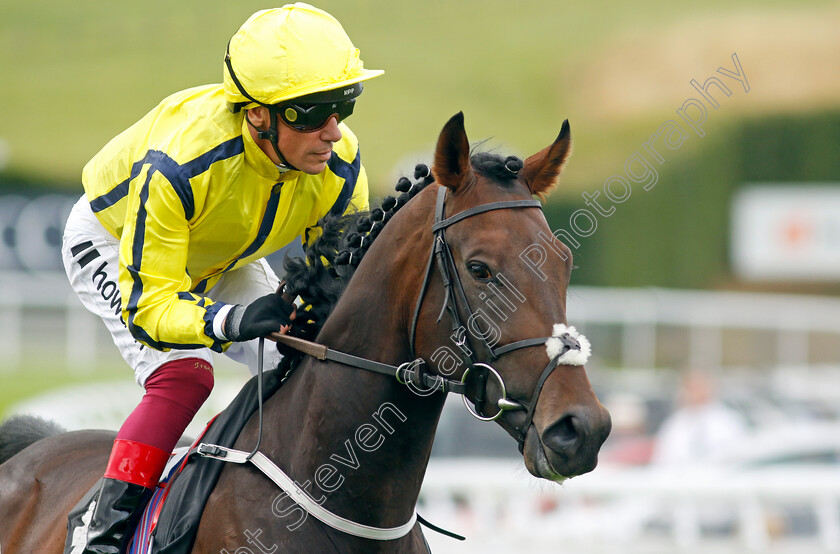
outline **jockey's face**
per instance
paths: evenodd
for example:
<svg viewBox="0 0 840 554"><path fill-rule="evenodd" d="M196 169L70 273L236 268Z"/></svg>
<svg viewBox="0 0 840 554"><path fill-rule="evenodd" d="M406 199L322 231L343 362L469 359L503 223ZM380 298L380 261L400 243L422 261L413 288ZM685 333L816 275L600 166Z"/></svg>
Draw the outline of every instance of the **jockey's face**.
<svg viewBox="0 0 840 554"><path fill-rule="evenodd" d="M340 140L343 136L337 122L337 118L333 115L322 129L310 132L303 132L297 131L288 126L278 116L278 134L277 147L285 158L287 163L308 174L316 175L324 170L331 155L334 143ZM248 111L247 115L254 126L263 129L268 128L271 123L271 115L266 107L258 107ZM253 137L264 153L276 164L282 164L268 140L257 139L254 129L250 128Z"/></svg>
<svg viewBox="0 0 840 554"><path fill-rule="evenodd" d="M335 116L329 118L327 124L321 129L310 132L300 132L293 129L281 121L278 126L278 148L289 163L300 170L313 175L322 172L331 156L333 144L342 138L342 134Z"/></svg>

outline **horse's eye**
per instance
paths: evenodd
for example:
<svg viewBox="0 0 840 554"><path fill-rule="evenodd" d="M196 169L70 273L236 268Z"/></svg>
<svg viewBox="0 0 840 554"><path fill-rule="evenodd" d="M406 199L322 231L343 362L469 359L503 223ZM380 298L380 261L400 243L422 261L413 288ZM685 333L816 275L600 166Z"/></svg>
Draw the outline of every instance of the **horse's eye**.
<svg viewBox="0 0 840 554"><path fill-rule="evenodd" d="M468 270L469 270L473 277L479 280L491 280L493 277L492 273L488 267L484 264L479 262L469 262L467 265Z"/></svg>

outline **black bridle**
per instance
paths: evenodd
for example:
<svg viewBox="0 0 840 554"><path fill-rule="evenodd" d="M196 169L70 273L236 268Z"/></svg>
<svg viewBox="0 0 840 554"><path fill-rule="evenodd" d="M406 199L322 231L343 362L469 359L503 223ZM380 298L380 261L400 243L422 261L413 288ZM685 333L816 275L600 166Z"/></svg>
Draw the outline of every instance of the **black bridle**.
<svg viewBox="0 0 840 554"><path fill-rule="evenodd" d="M425 394L438 391L463 395L465 405L472 415L481 420L488 421L499 419L505 412L526 410L525 421L519 425L504 424L518 442L520 451L524 449L525 438L532 421L538 398L547 379L557 366L559 361L569 350L581 350L579 342L567 332L555 337L530 338L495 347L480 333L478 339L484 351L484 362L478 361L469 348L462 348L466 341L466 333L460 314L472 312L444 231L456 223L478 214L501 209L542 208L538 200L519 200L494 202L473 207L446 218L445 211L446 187L439 186L433 228L434 240L415 308L409 336L410 350L415 360L396 366L363 358L331 349L323 345L286 335L274 334L270 338L318 359L332 361L361 369L394 376L402 383L412 385ZM452 323L453 336L460 337L456 345L465 357L466 368L460 380L451 379L437 373L430 373L425 367L425 361L415 356L415 336L421 308L435 265L439 270L445 291L445 298L437 322L448 312ZM530 401L524 402L507 397L504 378L489 364L503 355L524 348L543 345L551 338L559 339L562 345L559 353L550 360L537 381ZM497 402L498 411L491 416L481 415L482 407L486 402L486 386L490 375L497 379L502 395ZM471 375L477 380L475 384L477 393L472 406L468 403L468 379Z"/></svg>
<svg viewBox="0 0 840 554"><path fill-rule="evenodd" d="M327 360L370 371L394 376L399 382L427 388L421 394L430 394L439 390L461 394L468 409L475 417L485 421L496 420L506 411L527 410L524 423L517 426L500 419L500 424L517 439L522 453L525 441L543 385L566 353L572 350L581 351L581 344L568 332L561 332L555 325L554 336L521 340L496 348L479 332L479 337L489 361L493 361L505 354L524 348L543 345L550 340L557 340L560 346L557 353L549 362L538 379L530 400L527 404L508 397L503 377L488 363L477 361L469 348L463 348L466 338L460 315L464 311L472 313L450 249L446 241L445 229L458 222L474 215L500 209L542 208L537 200L500 201L473 207L448 218L444 218L446 187L439 188L433 227L434 241L415 308L409 339L411 352L414 356L415 337L420 310L436 261L445 289L444 303L437 321L439 324L445 312L449 311L457 347L467 356L468 364L459 381L425 371L425 362L421 359L395 366L355 356L328 348L324 345L285 335L274 333L268 337L319 360ZM243 463L251 462L289 495L301 492L291 478L259 451L263 429L262 357L264 340L260 337L258 361L258 396L259 426L257 444L251 452L238 451L216 445L201 443L190 452L190 456L195 454L224 461ZM383 535L403 536L414 526L414 520L397 528L377 528L358 524L322 509L316 517L330 526L343 532L383 541ZM486 401L486 384L490 374L498 380L502 396L497 402L498 412L492 416L481 416L481 407ZM471 374L476 376L478 389L472 408L467 401L468 378ZM430 528L460 540L465 538L429 523L415 513L416 520ZM316 501L305 502L295 499L309 514L318 506ZM283 290L284 284L277 290L291 301Z"/></svg>
<svg viewBox="0 0 840 554"><path fill-rule="evenodd" d="M445 213L446 187L440 186L438 191L433 228L434 242L427 265L424 279L415 307L409 339L412 354L414 354L416 330L421 307L435 262L441 276L445 292L444 303L437 321L441 321L445 312L449 313L452 326L453 337L460 337L456 343L467 366L459 383L466 385L469 376L474 373L478 391L471 407L465 390L463 396L465 405L472 415L483 421L497 420L504 412L526 410L526 417L521 425L505 425L519 443L519 450L523 451L525 438L532 421L538 398L548 377L558 365L559 359L570 350L580 350L580 344L566 332L558 338L563 345L559 353L549 361L536 383L530 401L526 403L508 397L504 380L496 369L489 363L477 361L471 349L462 347L466 341L466 333L460 313L473 314L445 234L446 229L458 222L478 214L501 209L543 208L538 200L519 200L494 202L473 207L446 218ZM543 345L553 337L544 337L525 339L497 347L490 343L484 334L475 333L488 361L492 362L505 354L524 348ZM497 412L490 416L482 416L482 408L486 401L486 385L491 374L498 382L502 396L497 402ZM423 371L420 365L416 373Z"/></svg>

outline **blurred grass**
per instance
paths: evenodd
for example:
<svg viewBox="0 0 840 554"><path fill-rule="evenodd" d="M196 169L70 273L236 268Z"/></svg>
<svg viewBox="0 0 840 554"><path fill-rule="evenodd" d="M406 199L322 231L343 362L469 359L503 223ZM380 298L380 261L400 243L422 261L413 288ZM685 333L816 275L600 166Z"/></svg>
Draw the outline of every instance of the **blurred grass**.
<svg viewBox="0 0 840 554"><path fill-rule="evenodd" d="M22 402L64 388L78 385L111 383L122 385L130 385L134 383L133 372L116 356L109 356L116 361L102 363L86 371L70 370L60 361L46 363L32 360L37 356L29 355L29 360L14 368L0 367L0 421L11 414L11 408ZM246 368L224 357L217 357L214 362L214 372L217 381L226 383L235 382L244 384L250 376ZM221 394L214 390L213 395ZM134 409L132 404L127 410Z"/></svg>
<svg viewBox="0 0 840 554"><path fill-rule="evenodd" d="M630 117L602 118L603 98L589 92L584 78L599 56L620 55L613 42L618 35L647 39L666 35L691 20L709 22L699 33L667 38L671 56L696 43L708 50L715 64L723 65L737 45L715 39L714 26L734 13L751 15L793 9L815 13L835 3L823 1L748 0L734 4L720 0L691 4L657 0L639 4L612 0L597 3L505 2L498 0L408 3L379 0L324 0L316 4L335 15L344 25L369 67L386 69L385 76L370 82L351 122L362 141L363 157L376 193L390 188L397 164L404 168L426 159L444 121L464 109L471 140L499 137L490 142L525 157L552 141L565 117L571 120L577 155L567 171L567 181L578 184L603 178L604 159L620 164L661 118L693 93L687 80L709 74L717 68L688 55L678 74L661 75L662 83L676 83L678 91L665 97L656 110L641 105ZM267 5L250 0L233 3L190 0L174 3L158 0L129 4L96 0L80 3L34 0L0 5L0 66L2 70L0 136L11 150L8 171L76 185L82 166L111 138L138 119L166 95L189 86L220 81L224 44L247 17ZM605 85L615 99L631 94L623 82L607 78ZM662 85L651 81L645 85L654 90Z"/></svg>
<svg viewBox="0 0 840 554"><path fill-rule="evenodd" d="M132 378L128 369L125 370L126 375L121 375L112 368L101 367L85 373L74 373L54 364L44 365L32 363L23 366L14 371L6 369L0 372L0 421L9 414L9 410L16 404L34 396L36 396L68 386L90 383L114 382Z"/></svg>

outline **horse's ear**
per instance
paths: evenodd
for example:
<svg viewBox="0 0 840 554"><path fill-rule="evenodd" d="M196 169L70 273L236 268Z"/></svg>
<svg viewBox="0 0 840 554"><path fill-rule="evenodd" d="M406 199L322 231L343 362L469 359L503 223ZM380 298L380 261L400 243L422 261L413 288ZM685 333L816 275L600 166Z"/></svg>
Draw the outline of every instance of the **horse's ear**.
<svg viewBox="0 0 840 554"><path fill-rule="evenodd" d="M544 198L550 191L556 183L558 177L571 151L571 140L569 123L566 119L562 125L560 133L553 144L526 159L522 172L525 182L532 193Z"/></svg>
<svg viewBox="0 0 840 554"><path fill-rule="evenodd" d="M432 170L436 183L449 188L454 192L463 185L472 181L473 177L470 161L470 145L465 131L463 112L459 112L448 121L441 132L437 143Z"/></svg>

